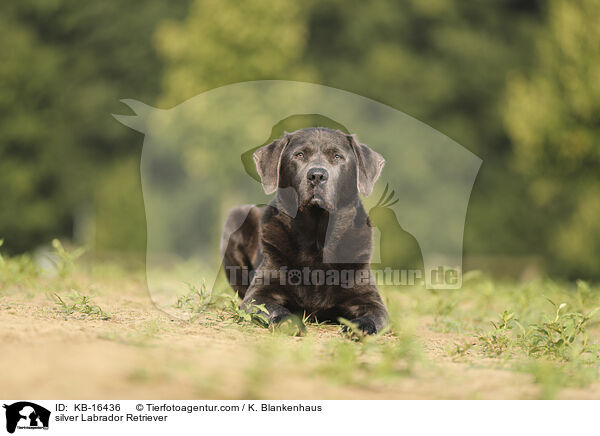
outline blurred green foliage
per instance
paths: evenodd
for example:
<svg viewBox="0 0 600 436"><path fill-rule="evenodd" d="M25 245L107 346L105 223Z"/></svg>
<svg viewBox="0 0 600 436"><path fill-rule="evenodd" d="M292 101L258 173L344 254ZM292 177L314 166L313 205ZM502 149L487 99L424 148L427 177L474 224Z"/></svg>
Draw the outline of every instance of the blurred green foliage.
<svg viewBox="0 0 600 436"><path fill-rule="evenodd" d="M600 3L591 0L576 2L554 2L549 10L547 27L542 30L537 41L537 53L535 66L527 75L517 71L509 77L506 95L506 105L503 112L506 128L514 147L513 166L526 178L524 202L541 211L546 217L538 231L543 235L541 249L555 260L557 272L588 276L598 276L600 255L600 42Z"/></svg>
<svg viewBox="0 0 600 436"><path fill-rule="evenodd" d="M146 1L81 3L75 0L56 0L44 1L24 0L1 2L0 7L0 50L2 57L0 68L0 182L3 203L0 209L0 232L5 239L7 249L16 252L32 249L56 236L70 237L79 231L78 224L105 206L94 202L95 190L105 191L104 184L132 186L127 195L140 202L139 176L135 171L126 173L121 170L122 180L114 181L112 165L121 165L121 160L139 156L141 143L137 135L117 123L110 114L122 109L118 99L130 96L150 100L155 99L160 89L162 65L152 45L152 37L159 22L169 17L183 16L187 4L171 5L155 0ZM136 208L134 215L124 215L124 222L137 221L138 233L124 238L117 232L108 247L143 249L143 209ZM96 222L97 234L106 232L106 223ZM114 211L128 213L132 210L118 204Z"/></svg>
<svg viewBox="0 0 600 436"><path fill-rule="evenodd" d="M539 257L550 274L598 278L600 254L600 190L598 134L600 52L598 48L600 7L592 0L578 2L497 0L487 2L384 0L368 2L329 0L319 2L204 0L166 4L157 0L84 4L73 0L54 0L42 3L27 0L4 2L0 7L0 47L4 57L0 69L0 186L2 190L0 229L7 250L17 252L32 249L56 236L73 237L104 250L144 250L145 226L138 167L142 136L118 124L109 114L126 112L118 99L133 98L160 107L170 107L213 87L246 80L277 79L309 81L343 89L383 102L429 124L480 156L484 161L473 191L465 229L465 256Z"/></svg>

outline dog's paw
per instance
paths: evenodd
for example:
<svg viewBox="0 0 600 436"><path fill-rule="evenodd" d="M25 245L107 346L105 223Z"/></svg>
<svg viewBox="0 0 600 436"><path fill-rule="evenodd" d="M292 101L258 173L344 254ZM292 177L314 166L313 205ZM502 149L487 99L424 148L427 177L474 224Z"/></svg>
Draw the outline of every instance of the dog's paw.
<svg viewBox="0 0 600 436"><path fill-rule="evenodd" d="M353 333L357 333L369 335L373 335L377 333L377 328L374 321L370 318L365 316L363 317L356 318L349 321L353 326L345 325L342 328L342 333L350 334Z"/></svg>
<svg viewBox="0 0 600 436"><path fill-rule="evenodd" d="M289 313L287 314L277 314L271 317L270 322L270 326L276 331L287 335L294 336L301 336L305 332L306 328L303 322L298 316Z"/></svg>

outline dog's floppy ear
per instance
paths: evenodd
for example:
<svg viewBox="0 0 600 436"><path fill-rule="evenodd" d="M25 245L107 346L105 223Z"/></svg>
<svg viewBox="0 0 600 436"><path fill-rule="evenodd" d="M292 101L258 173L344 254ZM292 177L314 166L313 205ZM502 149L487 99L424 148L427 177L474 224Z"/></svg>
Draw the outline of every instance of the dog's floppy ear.
<svg viewBox="0 0 600 436"><path fill-rule="evenodd" d="M281 160L283 152L289 141L288 135L286 134L280 139L278 139L260 148L254 152L253 157L265 193L269 195L277 190L279 183L279 176Z"/></svg>
<svg viewBox="0 0 600 436"><path fill-rule="evenodd" d="M367 146L358 142L355 135L346 135L355 154L357 162L357 186L360 193L364 196L368 196L372 193L375 183L380 175L385 163L385 159L378 153L374 151Z"/></svg>

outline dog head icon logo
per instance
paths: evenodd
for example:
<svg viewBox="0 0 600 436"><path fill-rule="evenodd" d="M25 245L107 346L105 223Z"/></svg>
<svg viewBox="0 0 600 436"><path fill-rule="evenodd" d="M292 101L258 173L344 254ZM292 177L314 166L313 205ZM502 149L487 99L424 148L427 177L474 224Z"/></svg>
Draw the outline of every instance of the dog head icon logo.
<svg viewBox="0 0 600 436"><path fill-rule="evenodd" d="M21 401L8 405L2 405L6 410L6 428L9 433L14 433L17 428L22 429L48 429L50 416L51 412L45 408L34 403L25 401Z"/></svg>

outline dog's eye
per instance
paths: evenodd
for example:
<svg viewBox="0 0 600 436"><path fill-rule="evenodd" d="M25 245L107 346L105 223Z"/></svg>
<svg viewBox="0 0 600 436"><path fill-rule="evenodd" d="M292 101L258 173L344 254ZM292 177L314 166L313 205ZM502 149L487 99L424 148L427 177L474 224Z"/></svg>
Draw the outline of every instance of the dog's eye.
<svg viewBox="0 0 600 436"><path fill-rule="evenodd" d="M337 161L338 160L342 159L342 156L339 154L335 154L334 157Z"/></svg>
<svg viewBox="0 0 600 436"><path fill-rule="evenodd" d="M297 152L294 156L298 158L302 158L304 157L304 153L302 152Z"/></svg>

